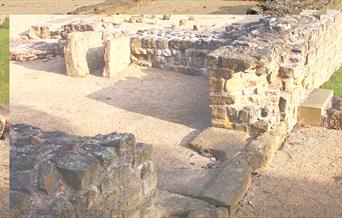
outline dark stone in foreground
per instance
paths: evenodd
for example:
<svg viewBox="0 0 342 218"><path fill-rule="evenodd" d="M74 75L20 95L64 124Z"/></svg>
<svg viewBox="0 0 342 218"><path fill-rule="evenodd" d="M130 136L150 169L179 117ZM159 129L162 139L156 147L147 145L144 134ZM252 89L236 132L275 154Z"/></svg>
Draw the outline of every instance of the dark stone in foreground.
<svg viewBox="0 0 342 218"><path fill-rule="evenodd" d="M69 217L73 218L80 217L153 217L154 210L154 196L156 188L156 175L153 163L151 160L152 146L145 144L136 144L134 135L125 133L113 133L106 135L98 135L94 137L84 137L74 136L58 132L44 132L37 128L20 124L12 126L11 162L11 181L10 188L11 206L13 213L16 217Z"/></svg>

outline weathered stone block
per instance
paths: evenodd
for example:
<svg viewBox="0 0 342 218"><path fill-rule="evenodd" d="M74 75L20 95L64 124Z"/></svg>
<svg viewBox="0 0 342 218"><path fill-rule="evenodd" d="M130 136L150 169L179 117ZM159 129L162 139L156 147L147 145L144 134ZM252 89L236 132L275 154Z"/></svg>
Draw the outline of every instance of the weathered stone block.
<svg viewBox="0 0 342 218"><path fill-rule="evenodd" d="M30 194L33 192L34 188L32 171L15 171L10 173L10 189L16 191L23 192L29 194Z"/></svg>
<svg viewBox="0 0 342 218"><path fill-rule="evenodd" d="M104 57L105 64L105 68L103 74L104 77L110 78L114 76L123 70L127 67L128 67L131 62L131 58L130 41L129 37L121 37L119 38L112 38L105 42Z"/></svg>
<svg viewBox="0 0 342 218"><path fill-rule="evenodd" d="M31 206L32 202L29 195L26 194L21 192L14 191L10 191L9 195L10 203L10 208L14 216L20 216L20 214L24 214Z"/></svg>
<svg viewBox="0 0 342 218"><path fill-rule="evenodd" d="M135 146L136 140L134 135L129 133L112 133L107 135L101 140L103 140L101 144L102 146L111 147L115 148L119 156L129 155L132 154L135 150Z"/></svg>
<svg viewBox="0 0 342 218"><path fill-rule="evenodd" d="M54 194L57 190L58 189L58 185L59 177L56 169L52 164L47 162L40 163L38 172L39 173L38 178L38 189L45 192L46 194L50 195Z"/></svg>
<svg viewBox="0 0 342 218"><path fill-rule="evenodd" d="M67 183L77 190L81 190L95 181L100 172L101 168L99 162L97 158L82 154L74 153L70 153L62 159L57 162L57 167L60 172Z"/></svg>
<svg viewBox="0 0 342 218"><path fill-rule="evenodd" d="M209 127L203 131L193 139L190 143L196 150L201 151L212 153L217 159L222 161L227 160L231 160L238 152L242 151L249 136L246 132L240 132L221 128Z"/></svg>
<svg viewBox="0 0 342 218"><path fill-rule="evenodd" d="M84 145L82 148L86 155L90 155L94 156L98 158L102 166L106 167L111 166L111 165L116 163L118 159L115 148L102 146L98 144L86 144L88 145Z"/></svg>
<svg viewBox="0 0 342 218"><path fill-rule="evenodd" d="M214 94L210 94L210 104L213 105L225 105L234 104L235 102L235 96L227 94L218 95Z"/></svg>
<svg viewBox="0 0 342 218"><path fill-rule="evenodd" d="M273 129L263 134L256 139L251 142L247 147L248 158L249 165L253 168L254 172L261 173L265 172L270 166L274 156L276 152L285 139L287 135L287 125L283 122L277 126Z"/></svg>
<svg viewBox="0 0 342 218"><path fill-rule="evenodd" d="M151 159L152 153L152 145L141 143L137 143L136 148L136 149L134 157L134 165L137 167L149 160Z"/></svg>
<svg viewBox="0 0 342 218"><path fill-rule="evenodd" d="M224 105L211 105L210 107L212 118L217 119L225 119L223 120L227 119L227 117L226 106Z"/></svg>
<svg viewBox="0 0 342 218"><path fill-rule="evenodd" d="M32 170L34 168L36 161L36 159L35 158L31 156L25 155L21 154L23 155L17 155L15 159L13 159L10 163L11 170L16 171Z"/></svg>
<svg viewBox="0 0 342 218"><path fill-rule="evenodd" d="M104 50L102 37L103 33L99 32L77 32L68 34L67 42L64 49L66 69L67 76L80 77L85 76L91 73L97 74L99 70L102 72L104 65Z"/></svg>
<svg viewBox="0 0 342 218"><path fill-rule="evenodd" d="M227 80L226 81L225 88L224 88L227 93L231 93L242 92L242 90L244 86L244 81L242 77L241 78L241 73L234 73L231 78Z"/></svg>
<svg viewBox="0 0 342 218"><path fill-rule="evenodd" d="M200 198L205 200L216 206L220 206L228 208L229 212L232 213L235 211L237 205L242 198L248 190L251 184L252 179L251 172L251 168L246 161L236 158L221 171L218 175L216 180L209 184L207 188L203 192Z"/></svg>
<svg viewBox="0 0 342 218"><path fill-rule="evenodd" d="M315 89L308 97L299 107L299 116L298 120L299 124L304 125L310 125L321 126L322 124L322 116L330 103L333 96L333 91L331 90L319 89Z"/></svg>

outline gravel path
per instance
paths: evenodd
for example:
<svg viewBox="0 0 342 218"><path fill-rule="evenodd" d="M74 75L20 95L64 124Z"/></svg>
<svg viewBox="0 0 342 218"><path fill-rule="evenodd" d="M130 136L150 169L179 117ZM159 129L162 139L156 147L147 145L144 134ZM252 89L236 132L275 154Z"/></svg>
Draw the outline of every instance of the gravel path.
<svg viewBox="0 0 342 218"><path fill-rule="evenodd" d="M301 128L297 127L290 135L281 151L278 151L270 169L267 173L254 179L252 186L247 195L242 202L242 206L238 212L236 217L326 217L333 218L342 217L342 131L329 130L324 128L316 127L309 127Z"/></svg>

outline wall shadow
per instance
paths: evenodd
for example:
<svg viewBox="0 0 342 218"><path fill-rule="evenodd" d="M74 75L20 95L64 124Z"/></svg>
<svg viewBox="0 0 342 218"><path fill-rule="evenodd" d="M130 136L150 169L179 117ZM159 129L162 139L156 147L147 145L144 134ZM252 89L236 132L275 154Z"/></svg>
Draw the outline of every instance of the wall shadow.
<svg viewBox="0 0 342 218"><path fill-rule="evenodd" d="M51 114L41 111L35 109L27 106L19 105L11 105L10 108L12 120L13 125L14 124L19 123L23 123L34 126L38 127L45 131L60 131L65 132L71 134L77 134L77 127L74 125L69 121L65 119L60 118Z"/></svg>
<svg viewBox="0 0 342 218"><path fill-rule="evenodd" d="M49 73L54 73L67 76L66 75L66 68L65 64L64 59L63 57L58 57L53 59L48 61L49 62L45 62L42 60L29 61L19 62L15 62L15 64L25 68L28 69L38 71L43 71Z"/></svg>
<svg viewBox="0 0 342 218"><path fill-rule="evenodd" d="M92 99L119 108L140 114L146 115L167 121L180 124L197 129L206 128L209 124L209 102L207 77L199 77L186 75L174 72L160 70L153 68L143 68L143 72L144 76L142 78L132 77L127 77L118 81L113 85L103 88L87 96Z"/></svg>
<svg viewBox="0 0 342 218"><path fill-rule="evenodd" d="M211 13L212 14L227 14L242 15L246 15L249 8L253 7L254 5L250 4L252 5L245 5L229 6L225 6L219 7L219 9L218 10Z"/></svg>

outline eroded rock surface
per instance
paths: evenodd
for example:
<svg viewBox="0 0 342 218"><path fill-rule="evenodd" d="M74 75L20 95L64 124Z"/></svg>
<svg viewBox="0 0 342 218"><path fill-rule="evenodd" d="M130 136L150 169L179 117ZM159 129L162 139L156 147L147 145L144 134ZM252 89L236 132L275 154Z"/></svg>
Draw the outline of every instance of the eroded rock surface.
<svg viewBox="0 0 342 218"><path fill-rule="evenodd" d="M106 135L98 135L94 137L83 137L71 135L60 132L45 132L38 128L21 124L12 125L11 134L11 168L10 201L13 215L25 217L36 217L46 215L50 215L58 217L77 217L81 216L102 217L153 217L154 209L154 196L156 189L156 175L151 157L152 145L136 143L134 135L126 133L113 133Z"/></svg>

